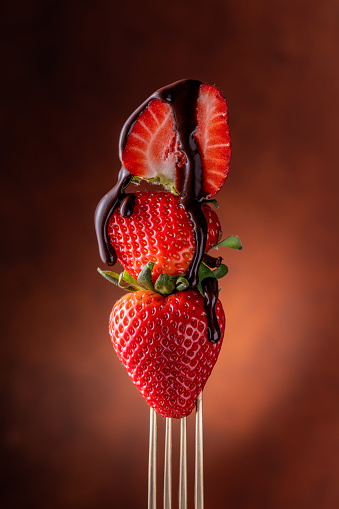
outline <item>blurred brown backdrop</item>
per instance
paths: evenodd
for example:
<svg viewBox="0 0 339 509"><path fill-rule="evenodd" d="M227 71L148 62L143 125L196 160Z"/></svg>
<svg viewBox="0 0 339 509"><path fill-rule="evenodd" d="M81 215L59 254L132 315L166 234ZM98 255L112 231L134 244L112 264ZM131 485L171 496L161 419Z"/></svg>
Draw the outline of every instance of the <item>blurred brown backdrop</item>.
<svg viewBox="0 0 339 509"><path fill-rule="evenodd" d="M158 87L188 76L219 85L228 99L233 146L232 171L218 198L224 234L238 234L245 245L243 252L224 252L230 271L222 286L221 296L227 316L227 340L205 391L205 509L333 509L339 506L338 301L338 240L336 236L338 180L338 38L339 3L334 0L237 1L139 2L35 0L6 2L1 7L2 60L1 97L2 126L1 247L2 266L1 405L2 470L1 508L99 509L146 507L147 491L148 408L130 382L111 349L107 331L108 313L120 293L99 277L95 268L100 264L93 227L93 213L99 198L113 186L119 166L117 150L120 127L136 106Z"/></svg>

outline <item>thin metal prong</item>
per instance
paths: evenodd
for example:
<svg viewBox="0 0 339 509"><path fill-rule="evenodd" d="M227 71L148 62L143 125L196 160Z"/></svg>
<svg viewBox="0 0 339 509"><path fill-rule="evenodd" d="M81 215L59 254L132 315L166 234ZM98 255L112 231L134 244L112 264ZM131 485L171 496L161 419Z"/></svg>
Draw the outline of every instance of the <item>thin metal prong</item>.
<svg viewBox="0 0 339 509"><path fill-rule="evenodd" d="M156 488L157 454L157 430L156 411L152 408L150 408L150 424L149 447L149 457L148 480L148 509L156 509Z"/></svg>
<svg viewBox="0 0 339 509"><path fill-rule="evenodd" d="M179 479L179 509L187 509L187 428L186 417L183 417L180 422L180 456Z"/></svg>
<svg viewBox="0 0 339 509"><path fill-rule="evenodd" d="M195 448L195 493L194 491L195 499L195 509L204 509L204 497L203 474L203 411L202 396L202 392L199 393L196 404L196 425Z"/></svg>
<svg viewBox="0 0 339 509"><path fill-rule="evenodd" d="M166 420L165 450L164 476L164 494L163 505L164 509L172 509L172 419L167 417Z"/></svg>

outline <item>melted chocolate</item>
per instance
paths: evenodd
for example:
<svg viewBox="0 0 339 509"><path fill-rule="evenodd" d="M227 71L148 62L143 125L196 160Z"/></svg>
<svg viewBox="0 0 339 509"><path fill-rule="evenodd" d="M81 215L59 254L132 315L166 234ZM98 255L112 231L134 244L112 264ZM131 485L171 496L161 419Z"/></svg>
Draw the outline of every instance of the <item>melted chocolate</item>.
<svg viewBox="0 0 339 509"><path fill-rule="evenodd" d="M108 222L116 207L118 207L123 200L127 197L124 191L132 179L132 176L123 166L119 172L117 184L100 200L95 212L95 226L99 249L100 257L104 263L110 266L115 264L117 260L116 254L108 235ZM126 212L132 208L127 205L125 207Z"/></svg>
<svg viewBox="0 0 339 509"><path fill-rule="evenodd" d="M133 194L126 194L125 199L124 197L121 203L120 212L120 213L122 217L126 218L131 216L133 212L135 201L135 195Z"/></svg>
<svg viewBox="0 0 339 509"><path fill-rule="evenodd" d="M212 343L217 343L220 339L221 334L215 310L215 306L217 302L219 290L218 289L218 280L214 278L205 278L202 282L205 300L204 301L204 306L207 317L208 329L207 327L208 340Z"/></svg>
<svg viewBox="0 0 339 509"><path fill-rule="evenodd" d="M120 135L119 146L119 154L120 160L130 132L139 115L154 98L170 104L173 116L174 126L177 135L180 151L185 155L185 167L177 171L176 187L180 195L181 202L190 217L193 224L195 241L195 253L186 275L191 287L195 288L198 284L198 270L203 257L206 246L207 232L207 222L200 206L204 198L202 186L202 163L197 143L194 137L196 129L196 111L199 89L202 83L197 80L181 80L158 90L138 107L125 123ZM123 166L119 174L118 182L108 194L100 201L95 214L95 222L101 259L108 265L116 264L116 255L113 247L110 242L107 231L108 222L115 209L121 204L120 214L128 218L133 212L134 201L133 196L124 192L131 180L132 176ZM210 282L205 283L205 307L207 315L209 340L216 343L220 338L220 330L216 318L214 309L218 294L217 288L219 284Z"/></svg>
<svg viewBox="0 0 339 509"><path fill-rule="evenodd" d="M219 257L216 258L209 255L205 253L203 256L203 262L210 268L219 268L223 260L223 258L219 256Z"/></svg>

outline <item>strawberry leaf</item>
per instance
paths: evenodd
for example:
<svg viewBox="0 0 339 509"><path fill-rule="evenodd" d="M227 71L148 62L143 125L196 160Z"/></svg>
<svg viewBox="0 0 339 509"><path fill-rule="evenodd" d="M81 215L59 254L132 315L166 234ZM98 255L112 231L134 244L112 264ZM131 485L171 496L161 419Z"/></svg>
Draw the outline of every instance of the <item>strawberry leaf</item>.
<svg viewBox="0 0 339 509"><path fill-rule="evenodd" d="M154 286L155 290L159 293L164 294L162 295L167 295L171 294L174 290L175 288L175 284L171 278L171 277L166 274L167 273L162 273L157 279Z"/></svg>
<svg viewBox="0 0 339 509"><path fill-rule="evenodd" d="M126 289L130 286L129 282L124 279L124 273L121 273L119 276L118 282L118 286L123 289Z"/></svg>
<svg viewBox="0 0 339 509"><path fill-rule="evenodd" d="M118 274L114 272L110 271L103 271L99 268L96 268L100 275L101 275L110 282L116 285L125 289L133 292L138 290L139 288L138 287L129 285L128 282L125 286L125 282L121 276L123 276L123 274Z"/></svg>
<svg viewBox="0 0 339 509"><path fill-rule="evenodd" d="M221 264L219 267L214 270L213 271L213 277L219 279L225 276L228 272L228 268L225 264Z"/></svg>
<svg viewBox="0 0 339 509"><path fill-rule="evenodd" d="M226 265L222 264L216 269L215 270L211 270L206 264L202 262L199 267L198 273L199 281L198 285L198 289L204 297L204 293L202 285L203 280L207 278L212 278L219 279L225 276L228 272L228 268Z"/></svg>
<svg viewBox="0 0 339 509"><path fill-rule="evenodd" d="M220 247L226 247L234 249L241 250L243 247L241 242L239 238L235 236L230 236L215 245L213 248L217 249Z"/></svg>
<svg viewBox="0 0 339 509"><path fill-rule="evenodd" d="M123 276L124 280L128 282L133 285L137 285L137 281L125 270L124 269Z"/></svg>
<svg viewBox="0 0 339 509"><path fill-rule="evenodd" d="M188 288L189 287L189 283L187 279L183 277L178 277L176 283L176 290L178 291L182 291Z"/></svg>
<svg viewBox="0 0 339 509"><path fill-rule="evenodd" d="M171 275L170 277L171 281L173 281L175 288L178 291L182 291L188 288L189 287L189 283L187 279L181 274L177 274L179 275Z"/></svg>
<svg viewBox="0 0 339 509"><path fill-rule="evenodd" d="M212 199L208 200L204 200L203 203L206 204L210 204L214 206L214 207L218 209L219 208L219 204L217 200L215 199Z"/></svg>
<svg viewBox="0 0 339 509"><path fill-rule="evenodd" d="M140 273L137 279L137 283L142 289L149 290L153 290L154 292L154 286L152 280L152 271L154 266L154 262L148 262L143 268Z"/></svg>

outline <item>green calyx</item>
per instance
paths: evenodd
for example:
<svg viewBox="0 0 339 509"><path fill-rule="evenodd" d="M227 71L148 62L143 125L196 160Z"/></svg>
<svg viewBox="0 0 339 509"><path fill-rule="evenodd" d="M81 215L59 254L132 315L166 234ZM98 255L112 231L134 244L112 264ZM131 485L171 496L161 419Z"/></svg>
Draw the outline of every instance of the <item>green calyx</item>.
<svg viewBox="0 0 339 509"><path fill-rule="evenodd" d="M154 285L152 281L152 271L154 267L154 262L148 262L143 268L140 273L137 279L137 285L143 289L147 290L151 290L154 291Z"/></svg>
<svg viewBox="0 0 339 509"><path fill-rule="evenodd" d="M239 250L242 250L243 246L240 240L237 236L232 235L214 245L213 248L217 249L220 247L226 247Z"/></svg>
<svg viewBox="0 0 339 509"><path fill-rule="evenodd" d="M221 264L220 266L213 270L212 270L203 262L202 262L199 267L198 274L199 281L198 285L198 289L203 296L204 296L202 285L203 280L207 278L211 278L220 279L225 276L228 272L228 268L225 264Z"/></svg>
<svg viewBox="0 0 339 509"><path fill-rule="evenodd" d="M152 271L154 266L154 262L148 262L144 267L136 280L125 270L120 274L110 271L104 271L99 268L97 270L103 277L121 288L130 292L135 292L141 290L149 290L154 291L164 296L166 296L179 291L183 291L189 288L189 281L182 275L174 275L170 276L165 273L161 273L153 285L152 279ZM203 261L198 270L199 280L198 289L203 296L202 281L206 278L212 277L218 279L225 276L228 271L227 265L221 264L218 268L211 270Z"/></svg>
<svg viewBox="0 0 339 509"><path fill-rule="evenodd" d="M152 271L154 267L154 262L149 262L143 267L136 281L126 270L119 274L112 271L104 271L99 268L96 270L106 279L117 286L130 292L135 292L141 290L152 290L165 296L176 292L185 290L189 287L189 283L183 275L176 275L170 276L164 273L158 277L154 284L152 280Z"/></svg>
<svg viewBox="0 0 339 509"><path fill-rule="evenodd" d="M104 271L99 268L97 269L100 274L109 281L122 288L130 292L142 290L149 290L154 291L164 296L180 291L184 291L189 288L189 283L183 274L175 275L169 275L165 273L160 274L155 282L152 281L152 271L154 267L154 262L148 262L143 268L136 280L125 270L120 274L110 271ZM207 263L202 262L199 267L198 274L199 281L197 288L204 297L202 285L203 279L210 278L220 279L228 273L228 267L224 264L220 263L222 258L218 257L219 265L212 270ZM241 250L242 246L240 239L235 236L230 236L225 239L217 243L213 248L226 247L234 249ZM213 262L218 260L209 257Z"/></svg>
<svg viewBox="0 0 339 509"><path fill-rule="evenodd" d="M166 190L177 196L179 195L179 194L175 187L175 183L172 178L168 178L166 175L162 175L160 174L153 178L145 178L134 176L132 177L132 181L133 183L138 185L139 184L143 181L145 181L152 184L158 184L164 186Z"/></svg>

